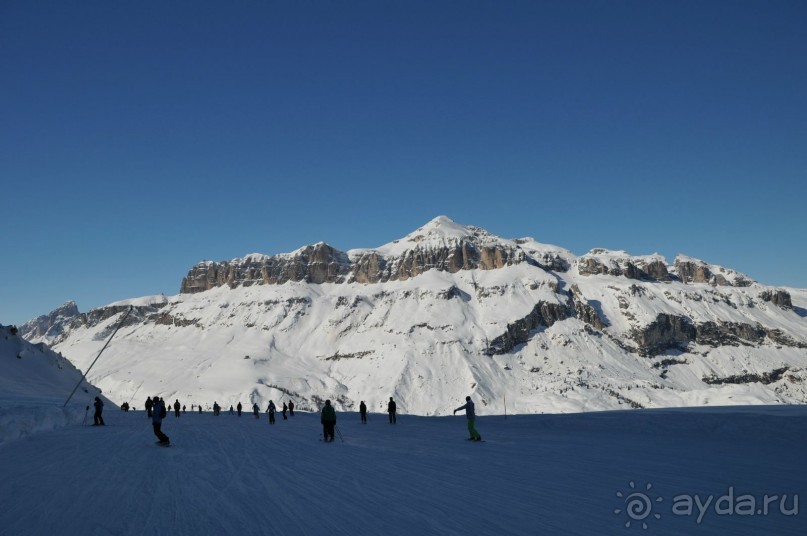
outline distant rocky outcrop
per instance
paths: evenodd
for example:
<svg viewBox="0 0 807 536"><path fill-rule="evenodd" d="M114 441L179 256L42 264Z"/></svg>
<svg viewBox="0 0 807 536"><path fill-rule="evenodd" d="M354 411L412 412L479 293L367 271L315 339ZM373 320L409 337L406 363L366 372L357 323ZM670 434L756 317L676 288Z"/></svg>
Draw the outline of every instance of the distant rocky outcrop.
<svg viewBox="0 0 807 536"><path fill-rule="evenodd" d="M213 262L202 262L193 267L181 284L180 293L194 293L225 285L232 287L256 284L282 284L288 281L306 282L315 284L352 282L365 283L375 283L409 279L432 269L453 273L463 270L477 269L490 270L527 261L527 255L519 248L500 244L478 244L471 239L458 240L436 247L415 247L407 250L398 256L388 256L374 250L366 250L350 258L347 252L340 251L324 243L308 246L291 254L271 256L252 256L231 261Z"/></svg>
<svg viewBox="0 0 807 536"><path fill-rule="evenodd" d="M714 286L723 286L746 287L750 286L754 282L743 275L733 271L711 266L702 261L681 257L677 257L675 261L675 271L682 282L689 283L705 283ZM724 273L714 273L713 268L720 270Z"/></svg>
<svg viewBox="0 0 807 536"><path fill-rule="evenodd" d="M486 351L488 355L504 354L512 351L515 347L528 341L532 331L539 327L550 327L556 322L573 316L573 310L563 304L539 302L527 316L508 324L505 332L489 342Z"/></svg>
<svg viewBox="0 0 807 536"><path fill-rule="evenodd" d="M576 317L590 325L597 330L601 330L607 326L607 322L602 318L598 312L585 298L580 291L576 284L571 287L571 297L575 312Z"/></svg>
<svg viewBox="0 0 807 536"><path fill-rule="evenodd" d="M46 315L42 315L18 327L18 331L23 338L27 340L36 340L49 342L59 340L66 329L76 317L80 315L77 305L74 301L68 301L56 309Z"/></svg>
<svg viewBox="0 0 807 536"><path fill-rule="evenodd" d="M630 279L660 281L669 281L670 277L666 265L660 257L631 257L626 254L622 255L615 255L607 250L596 249L579 258L577 262L578 274L583 275L606 275L623 276Z"/></svg>
<svg viewBox="0 0 807 536"><path fill-rule="evenodd" d="M759 324L720 321L710 321L695 323L688 317L661 313L654 321L644 326L635 328L629 334L629 338L637 344L637 350L641 355L650 356L660 355L670 350L685 350L690 343L713 347L728 346L758 346L767 339L777 345L798 348L806 348L807 344L783 333L778 329L766 328Z"/></svg>
<svg viewBox="0 0 807 536"><path fill-rule="evenodd" d="M129 309L131 304L120 303L97 308L85 313L80 313L74 301L69 301L48 315L44 315L19 327L20 336L28 341L53 345L60 343L71 331L81 327L93 327ZM125 326L134 325L142 322L166 305L166 301L153 303L134 305L124 324ZM102 339L117 326L112 326L100 335Z"/></svg>
<svg viewBox="0 0 807 536"><path fill-rule="evenodd" d="M764 301L769 302L783 309L792 309L793 307L790 294L787 291L779 289L775 289L771 290L766 290L759 294L760 299Z"/></svg>
<svg viewBox="0 0 807 536"><path fill-rule="evenodd" d="M453 273L463 270L477 269L490 270L526 261L526 255L519 249L498 245L479 245L467 240L463 240L456 243L435 249L423 249L417 248L408 250L400 257L385 258L373 251L361 255L350 266L351 280L363 283L374 283L409 279L432 269Z"/></svg>
<svg viewBox="0 0 807 536"><path fill-rule="evenodd" d="M318 243L301 249L292 254L271 256L255 255L231 261L213 262L202 262L193 267L186 277L182 280L180 293L194 293L225 285L232 287L259 284L282 284L289 281L301 281L315 284L343 282L350 271L351 266L347 254L332 247L325 243Z"/></svg>

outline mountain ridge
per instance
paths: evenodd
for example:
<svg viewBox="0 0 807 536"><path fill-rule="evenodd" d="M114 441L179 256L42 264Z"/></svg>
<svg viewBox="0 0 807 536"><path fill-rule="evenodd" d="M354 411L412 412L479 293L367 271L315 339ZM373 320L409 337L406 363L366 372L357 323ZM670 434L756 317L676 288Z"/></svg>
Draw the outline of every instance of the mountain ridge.
<svg viewBox="0 0 807 536"><path fill-rule="evenodd" d="M500 239L478 227L461 225L442 215L404 237L377 248L340 251L322 242L274 257L254 254L230 261L198 263L183 280L180 294L126 300L74 316L49 338L39 329L20 328L27 338L53 344L79 365L86 361L128 304L135 309L108 352L111 364L92 380L106 391L126 398L133 376L153 376L146 364L171 363L178 375L167 379L172 392L227 401L292 396L314 408L324 396L349 409L375 391L404 397L402 407L413 413L432 414L472 392L480 394L482 406L496 412L513 411L569 411L747 401L752 403L805 402L807 374L807 291L765 286L736 271L678 254L672 266L659 254L633 256L624 251L596 249L578 257L567 250L528 239ZM164 394L166 381L148 377L143 380ZM181 373L179 362L200 374Z"/></svg>

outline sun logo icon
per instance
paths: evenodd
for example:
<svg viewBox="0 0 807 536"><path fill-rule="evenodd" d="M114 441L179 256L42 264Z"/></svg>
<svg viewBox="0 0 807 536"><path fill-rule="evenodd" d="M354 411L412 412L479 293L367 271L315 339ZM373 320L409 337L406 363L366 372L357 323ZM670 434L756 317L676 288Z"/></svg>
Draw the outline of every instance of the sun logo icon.
<svg viewBox="0 0 807 536"><path fill-rule="evenodd" d="M628 483L632 491L624 493L621 491L616 491L616 496L624 500L624 508L618 508L614 510L614 515L619 515L624 511L627 515L629 519L625 524L625 528L630 528L632 522L641 522L642 528L646 530L648 527L646 520L651 516L656 519L661 519L661 514L657 513L653 513L653 504L663 501L662 497L652 498L649 493L653 485L648 483L643 491L636 491L636 486L633 480Z"/></svg>

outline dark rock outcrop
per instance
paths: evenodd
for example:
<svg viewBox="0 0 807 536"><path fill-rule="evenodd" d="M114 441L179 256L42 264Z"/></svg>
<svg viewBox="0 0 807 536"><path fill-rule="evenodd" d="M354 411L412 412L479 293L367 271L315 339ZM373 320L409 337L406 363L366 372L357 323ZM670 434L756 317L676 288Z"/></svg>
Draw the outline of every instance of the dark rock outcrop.
<svg viewBox="0 0 807 536"><path fill-rule="evenodd" d="M629 334L629 338L636 342L638 351L641 355L648 356L658 355L672 349L683 349L696 338L697 331L690 318L660 313L653 322L642 328L632 330Z"/></svg>
<svg viewBox="0 0 807 536"><path fill-rule="evenodd" d="M470 240L460 240L453 244L438 248L415 248L407 250L402 256L387 258L376 251L368 251L351 260L346 253L335 249L324 243L306 247L291 255L248 257L236 261L206 262L196 264L182 281L180 293L200 292L226 284L232 287L256 284L282 284L288 281L302 281L315 284L354 281L360 283L373 283L409 279L432 269L453 273L463 270L475 269L490 270L526 261L528 257L518 248L501 244L491 245L478 245Z"/></svg>
<svg viewBox="0 0 807 536"><path fill-rule="evenodd" d="M600 317L598 312L582 295L577 285L573 285L570 290L572 303L574 307L576 317L585 322L597 330L601 330L609 324Z"/></svg>
<svg viewBox="0 0 807 536"><path fill-rule="evenodd" d="M574 314L567 305L543 302L539 302L528 315L512 323L508 324L505 333L488 342L488 347L485 353L489 355L496 355L508 353L519 344L524 344L529 340L531 332L539 327L550 327L556 322L570 317Z"/></svg>
<svg viewBox="0 0 807 536"><path fill-rule="evenodd" d="M636 350L640 355L651 356L662 354L671 349L683 350L691 343L714 347L725 346L749 346L760 345L767 339L775 344L797 348L807 348L807 343L796 340L777 329L767 329L759 324L751 324L732 322L722 322L710 321L694 324L690 318L662 313L658 315L654 321L644 327L636 328L629 333L629 337L637 344Z"/></svg>
<svg viewBox="0 0 807 536"><path fill-rule="evenodd" d="M714 376L702 378L703 382L710 385L733 384L761 383L765 385L779 381L789 369L787 366L768 372L757 374L748 373L739 375L735 375L719 378Z"/></svg>
<svg viewBox="0 0 807 536"><path fill-rule="evenodd" d="M769 302L783 309L793 309L791 298L791 296L787 291L779 289L774 290L765 290L758 296L764 301Z"/></svg>
<svg viewBox="0 0 807 536"><path fill-rule="evenodd" d="M699 344L715 347L726 345L726 346L755 345L759 344L766 338L766 331L759 325L754 325L742 323L708 321L697 325L695 341Z"/></svg>
<svg viewBox="0 0 807 536"><path fill-rule="evenodd" d="M600 257L595 256L605 250L593 250L590 255L581 256L577 262L578 273L585 276L592 275L604 275L623 276L630 279L653 281L669 281L670 277L665 263L658 259L647 260L643 258L621 257L605 258L606 262Z"/></svg>
<svg viewBox="0 0 807 536"><path fill-rule="evenodd" d="M252 256L233 262L205 262L196 264L182 281L180 292L185 293L201 292L216 287L227 285L234 287L242 285L247 286L255 284L282 284L289 281L302 281L315 284L343 282L352 269L347 254L324 243L319 243L304 248L292 255L262 256Z"/></svg>
<svg viewBox="0 0 807 536"><path fill-rule="evenodd" d="M750 286L753 282L742 275L732 271L733 280L729 280L722 274L716 274L712 272L707 264L703 262L690 259L684 259L676 258L675 263L675 268L679 278L686 283L705 283L714 286L724 286L745 287Z"/></svg>

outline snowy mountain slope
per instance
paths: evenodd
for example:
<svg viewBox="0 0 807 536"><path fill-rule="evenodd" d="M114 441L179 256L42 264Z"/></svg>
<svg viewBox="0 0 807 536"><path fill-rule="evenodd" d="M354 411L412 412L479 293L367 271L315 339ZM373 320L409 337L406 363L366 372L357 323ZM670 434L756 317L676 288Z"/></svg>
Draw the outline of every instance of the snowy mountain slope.
<svg viewBox="0 0 807 536"><path fill-rule="evenodd" d="M89 378L119 403L157 394L195 404L232 404L293 398L302 407L316 407L323 398L331 398L341 410L355 408L361 399L380 411L392 395L403 412L425 415L443 414L467 394L476 394L485 413L529 413L695 405L807 402L807 290L766 287L735 271L679 255L671 267L661 255L631 256L624 251L594 250L583 256L527 238L508 240L440 216L401 239L374 249L336 250L323 242L283 255L252 255L226 262L197 264L183 280L181 294L128 300L72 317L52 343L82 369L90 363L130 304L135 310Z"/></svg>
<svg viewBox="0 0 807 536"><path fill-rule="evenodd" d="M0 443L26 436L34 432L53 429L82 421L85 414L85 407L101 392L85 382L78 388L71 404L64 408L65 402L82 377L81 373L65 358L42 344L34 345L24 340L11 326L0 326ZM109 408L111 403L103 397Z"/></svg>

